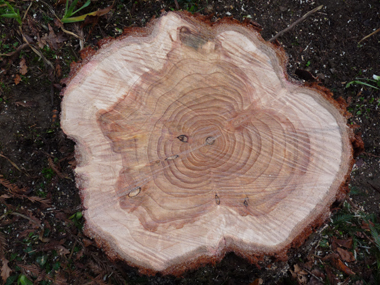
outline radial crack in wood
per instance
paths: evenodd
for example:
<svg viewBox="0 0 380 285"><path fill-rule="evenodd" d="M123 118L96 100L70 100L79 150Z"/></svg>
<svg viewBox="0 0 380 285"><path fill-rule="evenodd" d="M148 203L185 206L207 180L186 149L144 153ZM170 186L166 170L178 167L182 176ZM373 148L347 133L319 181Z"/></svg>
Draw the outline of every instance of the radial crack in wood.
<svg viewBox="0 0 380 285"><path fill-rule="evenodd" d="M97 52L87 50L88 57L80 64L73 66L64 94L61 119L63 131L76 142L77 182L85 209L86 233L98 242L112 258L120 258L146 272L157 272L177 274L204 263L220 260L226 252L232 251L257 263L266 255L284 259L288 249L302 243L308 235L328 217L331 204L344 193L347 179L352 166L352 131L346 124L345 109L332 99L330 91L317 85L308 87L288 79L286 72L286 56L282 48L275 44L265 42L255 28L248 23L238 23L228 18L212 24L203 16L171 12L151 22L147 28L129 30L127 34L116 40L109 41Z"/></svg>

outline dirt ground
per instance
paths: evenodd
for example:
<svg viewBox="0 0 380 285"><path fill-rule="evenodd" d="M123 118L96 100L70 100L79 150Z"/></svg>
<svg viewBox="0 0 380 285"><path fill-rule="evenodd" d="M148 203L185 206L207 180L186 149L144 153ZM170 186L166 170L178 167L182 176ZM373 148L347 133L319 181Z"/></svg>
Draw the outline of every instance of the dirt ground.
<svg viewBox="0 0 380 285"><path fill-rule="evenodd" d="M65 1L8 1L21 12L23 34L16 19L0 18L0 208L2 215L0 221L1 282L7 284L113 284L262 284L380 284L380 239L376 234L379 230L380 192L380 90L355 83L346 89L346 84L358 78L371 79L374 74L380 75L380 32L361 40L380 28L380 1L328 0L313 1L309 0L205 1L178 0L179 9L213 15L213 21L228 15L239 20L250 19L263 27L262 36L267 40L309 11L322 4L323 8L279 38L289 57L288 73L299 80L318 81L334 92L335 98L342 97L348 102L348 109L352 114L349 124L357 124L365 145L365 152L358 157L352 172L351 193L341 210L335 211L330 223L313 235L289 262L275 263L270 267L260 269L233 254L228 254L221 263L205 266L182 277L140 275L137 270L120 263L112 263L94 243L82 234L83 221L80 200L73 173L75 166L74 143L65 137L59 122L61 80L68 75L70 63L79 60L81 43L75 35L84 38L84 46L95 46L102 37L119 35L125 27L143 26L154 16L158 17L162 11L178 10L174 1L115 1L113 8L107 14L74 24L64 24L65 33L60 27L55 16L61 18L64 13ZM93 1L77 15L107 8L113 1Z"/></svg>

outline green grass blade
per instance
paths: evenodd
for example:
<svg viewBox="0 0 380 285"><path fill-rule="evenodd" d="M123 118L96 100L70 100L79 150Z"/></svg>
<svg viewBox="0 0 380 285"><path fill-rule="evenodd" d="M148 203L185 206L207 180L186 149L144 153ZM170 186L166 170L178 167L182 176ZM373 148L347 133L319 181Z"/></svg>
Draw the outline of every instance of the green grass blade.
<svg viewBox="0 0 380 285"><path fill-rule="evenodd" d="M80 16L67 18L66 19L62 19L62 22L65 23L72 23L82 21L84 21L87 16L96 16L97 12L97 11L89 13L88 13Z"/></svg>
<svg viewBox="0 0 380 285"><path fill-rule="evenodd" d="M346 88L350 87L353 84L358 84L370 87L371 88L373 88L378 90L380 89L370 84L360 81L352 81L346 84Z"/></svg>
<svg viewBox="0 0 380 285"><path fill-rule="evenodd" d="M16 18L17 16L17 14L13 13L11 14L4 14L0 15L0 17L12 18Z"/></svg>
<svg viewBox="0 0 380 285"><path fill-rule="evenodd" d="M68 17L72 16L72 14L77 4L78 0L74 0L71 4L67 11L66 12L64 16L64 17Z"/></svg>
<svg viewBox="0 0 380 285"><path fill-rule="evenodd" d="M81 15L82 16L73 17L62 19L62 22L65 23L72 23L77 22L84 21L87 15L91 14L90 12L89 14Z"/></svg>
<svg viewBox="0 0 380 285"><path fill-rule="evenodd" d="M87 2L80 8L71 14L71 16L75 14L81 10L85 8L90 5L91 1L92 0L87 0Z"/></svg>
<svg viewBox="0 0 380 285"><path fill-rule="evenodd" d="M379 90L380 89L370 84L364 82L360 82L358 83L369 87L372 88Z"/></svg>
<svg viewBox="0 0 380 285"><path fill-rule="evenodd" d="M70 0L66 0L65 14L63 15L66 15L68 10L68 1Z"/></svg>

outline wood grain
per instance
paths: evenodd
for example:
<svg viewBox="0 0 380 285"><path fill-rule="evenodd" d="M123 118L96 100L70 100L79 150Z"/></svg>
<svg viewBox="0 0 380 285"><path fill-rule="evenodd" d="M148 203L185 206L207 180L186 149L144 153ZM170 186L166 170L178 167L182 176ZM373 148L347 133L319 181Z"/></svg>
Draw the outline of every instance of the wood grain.
<svg viewBox="0 0 380 285"><path fill-rule="evenodd" d="M331 94L323 88L307 87L287 79L285 53L278 45L265 42L254 28L227 19L217 24L207 23L205 19L184 13L168 13L150 24L143 32L126 36L105 45L76 70L64 92L61 120L63 131L76 142L77 180L85 209L86 232L108 251L110 256L120 258L146 271L178 274L201 263L219 260L230 250L252 260L253 256L280 255L299 240L304 240L309 228L320 224L329 214L329 208L344 186L352 165L351 129L347 126L343 110L330 98Z"/></svg>

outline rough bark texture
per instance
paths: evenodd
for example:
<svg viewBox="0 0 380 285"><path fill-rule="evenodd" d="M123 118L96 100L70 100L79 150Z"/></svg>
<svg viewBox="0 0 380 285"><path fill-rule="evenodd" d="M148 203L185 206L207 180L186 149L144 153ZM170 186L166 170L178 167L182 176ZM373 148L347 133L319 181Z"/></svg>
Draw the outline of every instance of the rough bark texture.
<svg viewBox="0 0 380 285"><path fill-rule="evenodd" d="M128 30L126 35L116 40L106 42L99 51L86 50L84 62L73 67L63 99L61 120L63 131L76 142L77 180L85 207L86 233L98 242L112 258L120 258L148 273L157 272L177 274L201 264L220 260L226 252L232 251L256 263L268 255L285 260L287 249L300 245L310 233L328 217L331 204L344 195L348 176L353 162L352 131L346 124L345 103L333 101L330 91L317 85L306 86L288 79L286 72L286 55L278 44L267 43L261 38L258 28L248 23L240 24L228 18L213 24L204 17L181 13L169 13L154 21L147 28Z"/></svg>

